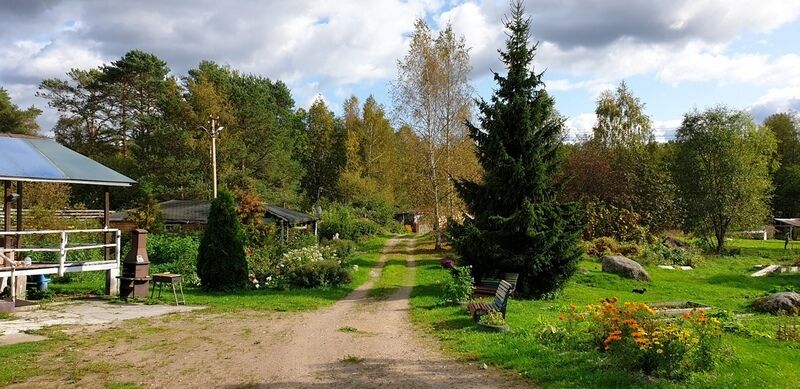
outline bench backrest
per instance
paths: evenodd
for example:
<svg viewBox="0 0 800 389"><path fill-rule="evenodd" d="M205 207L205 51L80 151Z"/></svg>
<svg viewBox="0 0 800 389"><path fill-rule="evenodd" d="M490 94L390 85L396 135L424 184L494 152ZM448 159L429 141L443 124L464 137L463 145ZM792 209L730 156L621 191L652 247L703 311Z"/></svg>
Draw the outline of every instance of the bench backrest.
<svg viewBox="0 0 800 389"><path fill-rule="evenodd" d="M504 280L501 280L498 286L495 294L495 298L492 304L496 310L504 312L510 295L513 290L512 285L508 282Z"/></svg>

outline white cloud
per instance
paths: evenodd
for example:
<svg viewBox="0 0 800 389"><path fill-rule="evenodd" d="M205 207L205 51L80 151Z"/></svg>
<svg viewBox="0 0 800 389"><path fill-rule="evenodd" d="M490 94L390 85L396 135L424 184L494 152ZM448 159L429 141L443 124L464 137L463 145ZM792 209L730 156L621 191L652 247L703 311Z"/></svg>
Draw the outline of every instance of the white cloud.
<svg viewBox="0 0 800 389"><path fill-rule="evenodd" d="M471 0L456 2L437 0L389 0L334 2L322 0L224 2L215 0L175 1L152 0L124 6L117 2L90 2L67 0L55 3L21 2L0 8L0 84L36 85L42 78L62 76L72 67L89 68L119 57L133 48L149 51L166 60L178 76L202 60L208 58L241 70L283 80L291 87L299 104L310 101L323 90L335 105L351 90L368 85L383 85L394 76L396 59L401 58L407 47L407 37L417 17L426 17L440 27L450 21L456 33L464 35L471 54L474 78L485 77L490 68L501 71L496 50L503 47L505 37L501 20L508 11L507 1ZM669 85L711 80L721 85L743 83L768 89L758 104L795 99L800 80L800 58L797 54L771 55L736 51L732 44L742 33L766 34L800 18L800 1L762 0L754 7L752 1L738 0L626 1L532 0L526 5L533 22L533 38L542 40L535 62L538 70L559 71L559 79L547 81L551 90L585 90L592 98L621 79L647 75ZM35 100L31 97L21 97L26 102Z"/></svg>
<svg viewBox="0 0 800 389"><path fill-rule="evenodd" d="M573 141L591 136L593 127L596 123L596 115L593 113L583 113L570 117L564 122L568 130L568 140Z"/></svg>

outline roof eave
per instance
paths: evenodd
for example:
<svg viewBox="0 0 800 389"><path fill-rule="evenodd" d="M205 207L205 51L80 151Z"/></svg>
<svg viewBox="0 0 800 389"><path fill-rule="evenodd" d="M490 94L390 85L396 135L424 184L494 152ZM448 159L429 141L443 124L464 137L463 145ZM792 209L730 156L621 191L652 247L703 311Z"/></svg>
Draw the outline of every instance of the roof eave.
<svg viewBox="0 0 800 389"><path fill-rule="evenodd" d="M10 181L33 182L46 182L53 183L76 184L90 185L101 186L105 186L128 187L137 182L132 180L129 182L105 181L77 180L59 179L50 179L36 178L22 177L0 176L0 181Z"/></svg>

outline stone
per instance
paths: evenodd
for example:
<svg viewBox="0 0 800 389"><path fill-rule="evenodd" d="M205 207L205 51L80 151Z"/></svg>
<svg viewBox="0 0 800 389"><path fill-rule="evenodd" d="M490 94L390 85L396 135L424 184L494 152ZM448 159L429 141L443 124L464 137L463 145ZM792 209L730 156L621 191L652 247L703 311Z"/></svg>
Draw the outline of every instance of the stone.
<svg viewBox="0 0 800 389"><path fill-rule="evenodd" d="M764 297L754 300L751 304L751 306L755 311L776 314L784 313L789 314L796 314L800 313L800 293L792 292L782 292L778 293L774 293Z"/></svg>
<svg viewBox="0 0 800 389"><path fill-rule="evenodd" d="M650 281L650 276L640 264L623 256L604 256L602 262L602 272L617 274L624 277L631 278L641 281Z"/></svg>
<svg viewBox="0 0 800 389"><path fill-rule="evenodd" d="M667 270L675 270L673 266L669 265L658 265L659 268Z"/></svg>
<svg viewBox="0 0 800 389"><path fill-rule="evenodd" d="M762 269L751 274L751 277L760 277L768 275L772 273L781 269L781 265L771 265L763 268Z"/></svg>
<svg viewBox="0 0 800 389"><path fill-rule="evenodd" d="M685 271L688 270L692 270L694 269L690 266L679 266L680 269Z"/></svg>

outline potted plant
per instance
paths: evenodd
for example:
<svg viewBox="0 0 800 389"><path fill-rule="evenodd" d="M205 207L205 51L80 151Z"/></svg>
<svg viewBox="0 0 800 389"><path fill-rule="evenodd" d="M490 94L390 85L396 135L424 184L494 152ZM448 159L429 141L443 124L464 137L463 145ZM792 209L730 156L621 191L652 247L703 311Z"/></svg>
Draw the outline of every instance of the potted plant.
<svg viewBox="0 0 800 389"><path fill-rule="evenodd" d="M505 320L501 312L493 311L483 315L478 323L479 328L487 331L498 332L508 332L510 329Z"/></svg>

